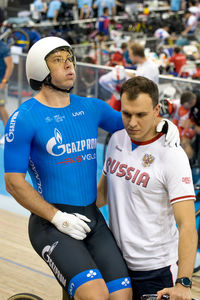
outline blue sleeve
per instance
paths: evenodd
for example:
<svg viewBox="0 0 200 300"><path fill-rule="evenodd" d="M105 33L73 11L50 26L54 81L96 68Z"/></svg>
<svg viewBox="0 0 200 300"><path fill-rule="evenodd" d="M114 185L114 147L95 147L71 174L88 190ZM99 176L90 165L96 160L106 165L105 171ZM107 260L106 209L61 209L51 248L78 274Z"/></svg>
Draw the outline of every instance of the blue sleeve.
<svg viewBox="0 0 200 300"><path fill-rule="evenodd" d="M122 120L121 112L119 112L113 109L110 105L103 101L99 99L95 99L96 101L95 105L96 105L97 114L99 118L99 127L107 131L112 133L118 130L120 130L124 128L124 126Z"/></svg>
<svg viewBox="0 0 200 300"><path fill-rule="evenodd" d="M9 119L6 126L5 133L5 137L4 160L4 166L5 172L9 172L26 173L28 168L30 151L31 142L33 135L33 129L32 129L26 113L23 111L16 111Z"/></svg>

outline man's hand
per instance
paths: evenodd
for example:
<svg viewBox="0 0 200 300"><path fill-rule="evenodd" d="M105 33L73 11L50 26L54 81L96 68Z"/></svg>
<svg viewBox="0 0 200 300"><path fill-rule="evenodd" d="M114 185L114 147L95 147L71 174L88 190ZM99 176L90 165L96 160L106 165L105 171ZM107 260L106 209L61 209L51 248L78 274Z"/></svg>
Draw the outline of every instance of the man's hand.
<svg viewBox="0 0 200 300"><path fill-rule="evenodd" d="M167 119L161 119L163 120L159 122L156 128L157 133L158 132L162 132L166 134L165 142L165 146L171 146L169 147L179 146L180 144L180 139L179 132L177 126Z"/></svg>
<svg viewBox="0 0 200 300"><path fill-rule="evenodd" d="M69 214L65 212L57 211L52 220L51 221L52 225L53 223L57 229L63 233L64 233L70 236L75 239L80 240L82 240L87 236L85 235L91 231L90 227L84 222L90 222L92 221L83 215L77 213L73 214Z"/></svg>
<svg viewBox="0 0 200 300"><path fill-rule="evenodd" d="M161 300L163 295L167 294L168 295L170 296L170 300L191 300L192 298L191 289L187 287L182 286L181 284L177 284L177 285L171 288L166 288L157 292L157 300Z"/></svg>

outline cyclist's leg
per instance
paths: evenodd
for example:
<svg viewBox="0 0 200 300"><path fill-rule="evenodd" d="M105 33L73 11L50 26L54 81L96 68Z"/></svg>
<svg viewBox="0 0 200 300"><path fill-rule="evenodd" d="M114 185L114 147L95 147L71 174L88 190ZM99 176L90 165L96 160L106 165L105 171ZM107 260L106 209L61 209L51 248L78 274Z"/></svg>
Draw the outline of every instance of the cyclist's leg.
<svg viewBox="0 0 200 300"><path fill-rule="evenodd" d="M97 280L89 281L79 287L76 291L74 297L75 300L80 300L87 299L85 300L95 299L99 299L106 300L110 299L108 290L103 279L95 279Z"/></svg>
<svg viewBox="0 0 200 300"><path fill-rule="evenodd" d="M118 247L111 232L108 227L100 211L95 207L98 217L98 221L91 235L90 232L86 241L89 250L91 254L99 268L102 275L107 285L108 290L110 295L109 299L116 300L128 300L132 299L132 289L130 279L128 272L127 267L123 258L121 252Z"/></svg>
<svg viewBox="0 0 200 300"><path fill-rule="evenodd" d="M80 299L96 299L100 298L104 300L108 300L108 290L100 272L97 266L91 256L85 244L85 242L74 239L69 236L64 234L59 231L49 222L35 215L31 215L29 223L29 235L32 245L35 250L43 259L54 273L55 277L59 283L70 296L77 300ZM89 294L91 298L87 298Z"/></svg>

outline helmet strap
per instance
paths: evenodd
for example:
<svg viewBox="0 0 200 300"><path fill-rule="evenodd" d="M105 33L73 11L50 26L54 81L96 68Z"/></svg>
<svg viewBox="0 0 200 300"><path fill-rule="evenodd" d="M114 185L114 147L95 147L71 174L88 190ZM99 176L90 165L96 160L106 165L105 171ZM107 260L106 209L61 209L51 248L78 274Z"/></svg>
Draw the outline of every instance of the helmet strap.
<svg viewBox="0 0 200 300"><path fill-rule="evenodd" d="M71 88L67 89L62 89L56 86L51 82L51 78L50 73L46 78L43 83L45 84L43 85L49 86L54 89L62 92L69 93L71 93L69 92L73 89L73 85Z"/></svg>

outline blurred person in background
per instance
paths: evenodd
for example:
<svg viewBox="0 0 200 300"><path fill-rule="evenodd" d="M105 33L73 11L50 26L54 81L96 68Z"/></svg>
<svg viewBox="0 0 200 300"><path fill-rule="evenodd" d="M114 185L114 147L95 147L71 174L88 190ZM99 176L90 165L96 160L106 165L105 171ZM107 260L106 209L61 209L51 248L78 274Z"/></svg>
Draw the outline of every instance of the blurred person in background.
<svg viewBox="0 0 200 300"><path fill-rule="evenodd" d="M8 82L13 72L14 66L11 54L10 49L7 44L0 40L0 116L3 122L4 126L6 125L7 121L8 121L9 115L5 107L6 102L8 94ZM4 144L4 135L0 140L0 144Z"/></svg>
<svg viewBox="0 0 200 300"><path fill-rule="evenodd" d="M152 60L152 59L146 57L145 55L144 46L138 43L131 43L129 46L129 57L132 62L132 64L137 66L136 72L135 75L131 73L129 73L127 74L131 77L138 76L143 76L152 80L156 83L160 82L159 81L159 69L157 65Z"/></svg>
<svg viewBox="0 0 200 300"><path fill-rule="evenodd" d="M169 58L167 62L167 66L170 66L168 65L173 64L175 73L177 76L180 73L182 66L186 64L187 63L187 59L185 54L182 52L180 47L175 47L174 50L173 55Z"/></svg>
<svg viewBox="0 0 200 300"><path fill-rule="evenodd" d="M103 32L106 36L109 36L109 28L110 22L109 13L109 9L108 7L104 7L103 10L103 15L99 17L97 22L98 26L98 30L99 32Z"/></svg>
<svg viewBox="0 0 200 300"><path fill-rule="evenodd" d="M198 20L195 14L194 14L189 10L187 10L185 14L184 19L185 28L181 33L182 36L184 36L188 34L194 34L195 31L197 26Z"/></svg>
<svg viewBox="0 0 200 300"><path fill-rule="evenodd" d="M184 10L186 5L185 2L187 1L183 0L170 0L170 5L171 11L176 12L180 11L182 9Z"/></svg>
<svg viewBox="0 0 200 300"><path fill-rule="evenodd" d="M101 76L99 80L100 85L109 92L111 93L111 97L109 101L108 102L110 106L114 109L118 111L121 111L121 106L120 93L122 84L130 77L127 75L124 67L119 65L116 65L111 72L109 72Z"/></svg>
<svg viewBox="0 0 200 300"><path fill-rule="evenodd" d="M109 16L115 16L116 14L116 5L115 0L95 0L93 4L93 8L98 10L97 11L98 18L102 16L103 15L103 11L104 7L108 7L109 11Z"/></svg>
<svg viewBox="0 0 200 300"><path fill-rule="evenodd" d="M93 14L92 5L92 0L79 0L77 1L78 5L79 13L79 17L80 21L82 19L86 19L90 18Z"/></svg>
<svg viewBox="0 0 200 300"><path fill-rule="evenodd" d="M59 12L59 11L61 7L61 0L51 0L48 5L47 13L47 17L49 20L54 22L55 23L59 20L57 20Z"/></svg>
<svg viewBox="0 0 200 300"><path fill-rule="evenodd" d="M189 158L192 164L194 159L195 161L195 151L193 145L191 145L194 140L195 136L196 136L197 143L199 143L200 131L200 94L198 90L193 90L195 91L186 91L181 94L181 103L185 103L184 104L189 111L189 116L186 118L181 120L180 125L185 135L183 135L187 138L183 138L182 141L183 147L187 153ZM196 146L199 150L200 144Z"/></svg>
<svg viewBox="0 0 200 300"><path fill-rule="evenodd" d="M43 0L35 0L30 6L30 12L31 10L32 17L35 22L39 22L45 19L46 18L47 4L46 2L43 2Z"/></svg>

